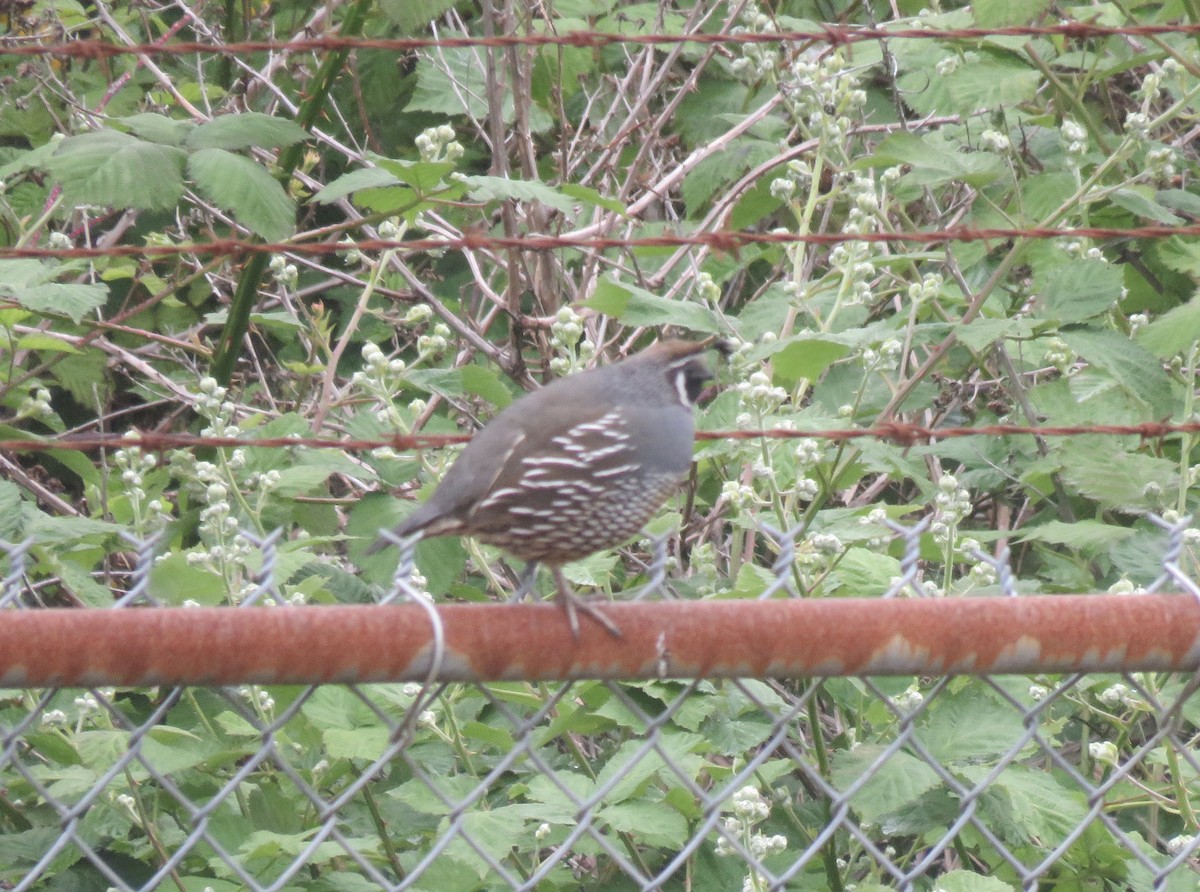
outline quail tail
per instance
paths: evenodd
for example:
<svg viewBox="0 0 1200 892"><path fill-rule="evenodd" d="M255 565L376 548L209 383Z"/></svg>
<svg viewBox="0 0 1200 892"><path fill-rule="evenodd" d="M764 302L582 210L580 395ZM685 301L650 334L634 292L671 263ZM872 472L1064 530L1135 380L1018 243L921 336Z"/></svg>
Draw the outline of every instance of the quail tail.
<svg viewBox="0 0 1200 892"><path fill-rule="evenodd" d="M557 596L566 613L570 629L574 638L578 639L580 635L580 628L578 614L582 612L600 624L614 637L621 637L620 628L597 607L578 597L570 589L560 567L556 566L550 566L557 590Z"/></svg>

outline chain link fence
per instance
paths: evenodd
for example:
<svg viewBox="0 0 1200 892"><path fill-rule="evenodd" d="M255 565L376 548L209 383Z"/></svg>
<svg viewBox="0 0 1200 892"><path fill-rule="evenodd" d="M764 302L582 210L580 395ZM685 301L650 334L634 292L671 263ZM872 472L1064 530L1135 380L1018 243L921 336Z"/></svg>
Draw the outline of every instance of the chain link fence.
<svg viewBox="0 0 1200 892"><path fill-rule="evenodd" d="M280 583L293 580L270 537L256 541L263 569L242 610L155 609L156 542L136 542L114 611L44 610L45 583L33 586L24 573L30 542L5 546L0 628L26 623L0 654L0 680L34 679L37 655L104 650L112 665L87 664L60 677L84 687L9 687L0 693L0 884L4 889L359 889L947 889L1196 889L1200 849L1193 798L1200 790L1194 677L1200 628L1196 586L1181 566L1189 525L1161 523L1161 571L1137 597L1180 610L1126 621L1130 648L1088 645L1089 628L1061 629L1066 654L1018 629L994 628L1031 669L1028 674L967 674L935 646L913 648L891 640L888 675L856 675L851 669L740 678L717 629L709 629L713 660L703 678L619 668L621 649L635 647L645 621L661 641L671 633L671 615L704 614L707 603L613 605L623 638L590 628L574 643L554 607L521 607L525 644L506 645L510 666L464 667L449 608L437 608L411 579L411 547L380 604L412 602L407 616L425 637L405 683L206 686L191 665L234 666L255 647L201 631L208 614L234 615L247 636L263 631L263 660L273 659L268 624L277 617L374 616L383 607L289 607ZM876 604L953 610L959 601L922 596L921 529L893 526L904 571ZM762 610L782 610L794 601L794 532L769 531L779 558L763 569ZM114 634L107 618L144 619L162 614L196 618L193 654L166 627L144 639ZM818 648L826 632L760 622L751 647ZM1006 560L979 552L994 581L981 605L1043 602L1018 593ZM539 681L537 654L551 639L577 659L568 682ZM64 615L92 626L92 639L38 638L38 624ZM664 549L659 548L636 598L671 596ZM517 607L457 608L480 642L500 631L490 620ZM180 662L156 669L139 661L154 636ZM336 646L373 679L371 646ZM123 686L119 667L137 665L136 677L169 679L170 684ZM1126 596L1077 596L1098 611ZM755 604L725 601L726 617ZM320 631L297 646L316 650Z"/></svg>

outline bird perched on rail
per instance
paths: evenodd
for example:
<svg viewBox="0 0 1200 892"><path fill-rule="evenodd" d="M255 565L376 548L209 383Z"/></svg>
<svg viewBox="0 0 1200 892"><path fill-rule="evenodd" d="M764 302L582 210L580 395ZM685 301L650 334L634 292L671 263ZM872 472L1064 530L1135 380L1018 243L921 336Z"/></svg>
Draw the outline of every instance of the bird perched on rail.
<svg viewBox="0 0 1200 892"><path fill-rule="evenodd" d="M694 438L693 407L712 373L702 354L711 347L726 353L729 346L712 338L703 342L666 339L625 360L562 378L513 402L480 430L453 464L430 498L393 530L394 536L470 535L530 562L549 566L573 635L579 636L578 612L582 610L617 636L620 631L600 610L578 599L568 588L561 566L623 543L638 532L686 477L691 466ZM372 553L388 543L380 538L366 553Z"/></svg>

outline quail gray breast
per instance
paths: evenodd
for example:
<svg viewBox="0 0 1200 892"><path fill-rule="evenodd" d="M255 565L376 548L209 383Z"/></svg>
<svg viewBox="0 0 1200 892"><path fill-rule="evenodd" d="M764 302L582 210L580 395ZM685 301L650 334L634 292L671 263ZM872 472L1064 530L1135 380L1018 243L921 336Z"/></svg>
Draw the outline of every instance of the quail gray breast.
<svg viewBox="0 0 1200 892"><path fill-rule="evenodd" d="M551 570L573 633L578 636L577 610L585 611L616 635L620 632L599 610L575 599L562 574L560 566L622 543L637 533L685 478L691 465L694 439L693 407L711 372L702 354L714 344L666 339L621 362L565 377L515 401L478 432L444 477L432 496L393 531L396 536L470 535L526 561L546 564ZM386 544L380 539L368 552Z"/></svg>

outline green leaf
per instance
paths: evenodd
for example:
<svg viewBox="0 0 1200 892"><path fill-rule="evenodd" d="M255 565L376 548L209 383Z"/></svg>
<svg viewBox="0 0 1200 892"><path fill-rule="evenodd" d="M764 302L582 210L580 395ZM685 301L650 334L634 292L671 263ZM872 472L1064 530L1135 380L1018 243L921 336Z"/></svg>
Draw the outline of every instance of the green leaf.
<svg viewBox="0 0 1200 892"><path fill-rule="evenodd" d="M15 343L16 349L21 350L77 354L82 353L77 347L51 334L37 333L32 333L20 336Z"/></svg>
<svg viewBox="0 0 1200 892"><path fill-rule="evenodd" d="M56 312L67 316L77 323L88 313L104 304L108 297L108 287L97 284L59 284L51 283L31 287L17 291L11 295L16 302L28 309L38 312ZM3 283L0 283L0 295L8 290Z"/></svg>
<svg viewBox="0 0 1200 892"><path fill-rule="evenodd" d="M11 542L17 541L20 537L20 530L23 524L20 490L16 485L6 480L0 480L0 540L5 540Z"/></svg>
<svg viewBox="0 0 1200 892"><path fill-rule="evenodd" d="M1108 196L1112 203L1126 210L1143 219L1167 225L1179 225L1184 222L1182 218L1171 212L1157 202L1149 189L1133 187L1117 189L1111 192Z"/></svg>
<svg viewBox="0 0 1200 892"><path fill-rule="evenodd" d="M180 606L186 601L193 601L206 606L215 606L225 603L230 593L224 580L218 573L188 562L189 553L185 551L174 551L155 562L151 571L149 596L169 606Z"/></svg>
<svg viewBox="0 0 1200 892"><path fill-rule="evenodd" d="M1155 200L1164 207L1182 211L1192 216L1200 216L1200 195L1180 189L1166 189L1155 192Z"/></svg>
<svg viewBox="0 0 1200 892"><path fill-rule="evenodd" d="M411 186L423 194L427 194L447 187L447 178L457 168L453 162L417 161L396 160L376 156L372 156L379 167L395 176L397 181Z"/></svg>
<svg viewBox="0 0 1200 892"><path fill-rule="evenodd" d="M1011 749L1013 741L1019 739L1024 730L1023 716L1020 712L997 700L992 692L977 681L973 680L964 687L952 693L943 692L929 708L927 720L922 723L921 738L932 755L945 765L952 766L964 763L993 760Z"/></svg>
<svg viewBox="0 0 1200 892"><path fill-rule="evenodd" d="M455 6L458 0L424 0L420 3L413 3L409 0L380 0L380 9L396 26L400 35L411 36L420 33L427 24Z"/></svg>
<svg viewBox="0 0 1200 892"><path fill-rule="evenodd" d="M887 554L880 554L861 547L852 547L847 550L832 572L832 576L840 583L839 594L850 596L874 597L888 590L891 580L901 574L899 561Z"/></svg>
<svg viewBox="0 0 1200 892"><path fill-rule="evenodd" d="M488 115L488 96L486 75L481 55L469 48L445 48L439 51L437 60L422 54L417 63L417 84L407 108L408 111L426 111L441 115L483 118ZM510 121L512 112L512 91L505 91L502 106L503 121ZM444 30L441 35L447 37L462 37L467 36L456 30Z"/></svg>
<svg viewBox="0 0 1200 892"><path fill-rule="evenodd" d="M662 773L664 778L673 776L673 771L666 766L663 756L669 759L675 770L688 774L690 765L698 767L702 760L695 753L706 745L704 735L687 732L664 731L655 750L651 753L641 754L642 742L637 740L630 740L621 745L598 774L596 780L598 786L603 787L615 778L619 778L614 786L605 796L603 801L608 804L623 802L637 795L639 788L653 777Z"/></svg>
<svg viewBox="0 0 1200 892"><path fill-rule="evenodd" d="M472 843L468 844L462 836L457 836L445 852L468 864L474 864L481 880L492 872L492 868L476 849L481 849L496 861L505 861L514 847L520 845L522 840L532 836L532 830L526 826L530 823L521 807L511 805L488 809L477 808L466 811L461 818L463 833L471 838ZM444 821L440 829L448 833L448 826Z"/></svg>
<svg viewBox="0 0 1200 892"><path fill-rule="evenodd" d="M594 816L601 826L606 826L612 831L632 834L641 845L659 846L678 850L689 840L687 823L679 812L666 804L643 800L635 800L603 807Z"/></svg>
<svg viewBox="0 0 1200 892"><path fill-rule="evenodd" d="M1072 259L1051 268L1036 286L1037 313L1040 317L1066 323L1077 322L1105 313L1117 304L1123 292L1122 267L1099 260L1085 259Z"/></svg>
<svg viewBox="0 0 1200 892"><path fill-rule="evenodd" d="M236 150L254 147L263 148L277 148L292 145L308 138L308 133L293 121L256 112L243 112L219 116L195 128L187 137L187 146L192 150L215 149Z"/></svg>
<svg viewBox="0 0 1200 892"><path fill-rule="evenodd" d="M329 757L334 758L359 759L368 761L377 758L387 748L389 731L386 727L378 726L349 729L339 728L326 729L322 734L322 742Z"/></svg>
<svg viewBox="0 0 1200 892"><path fill-rule="evenodd" d="M512 402L513 395L493 369L487 366L473 364L462 367L461 372L462 387L465 392L478 396L488 401L497 408L503 408Z"/></svg>
<svg viewBox="0 0 1200 892"><path fill-rule="evenodd" d="M1085 359L1092 366L1106 371L1119 387L1147 406L1154 420L1169 417L1177 408L1175 390L1169 377L1156 357L1147 350L1123 336L1108 330L1068 329L1060 332L1060 336L1076 354Z"/></svg>
<svg viewBox="0 0 1200 892"><path fill-rule="evenodd" d="M1111 525L1095 520L1086 519L1070 523L1053 521L1019 530L1015 538L1025 541L1039 541L1049 544L1065 546L1070 549L1088 552L1102 552L1133 535L1134 531L1130 528Z"/></svg>
<svg viewBox="0 0 1200 892"><path fill-rule="evenodd" d="M1139 329L1135 337L1136 342L1162 360L1167 360L1188 349L1200 339L1200 299L1194 296L1189 302L1174 308Z"/></svg>
<svg viewBox="0 0 1200 892"><path fill-rule="evenodd" d="M1041 846L1052 847L1071 834L1087 820L1088 808L1082 791L1064 786L1056 776L1043 769L1031 769L1016 764L1007 768L993 784L993 788L1007 794L1011 802L1016 826L1038 841ZM976 781L982 780L987 773L986 766L969 766L961 769L964 775Z"/></svg>
<svg viewBox="0 0 1200 892"><path fill-rule="evenodd" d="M1015 319L1007 318L1000 319L978 318L967 324L955 324L953 328L958 341L968 348L976 352L981 351L999 341L1009 338L1029 338L1033 333L1033 327L1027 319L1023 317Z"/></svg>
<svg viewBox="0 0 1200 892"><path fill-rule="evenodd" d="M581 303L586 307L620 320L623 324L633 326L658 326L670 324L693 331L707 333L717 333L725 329L717 315L702 305L660 297L636 286L616 282L610 278L605 278L598 283L592 297Z"/></svg>
<svg viewBox="0 0 1200 892"><path fill-rule="evenodd" d="M149 142L112 130L100 130L64 139L47 165L50 173L63 187L65 200L72 205L91 205L158 210L174 208L183 192L183 166L187 155L180 149Z"/></svg>
<svg viewBox="0 0 1200 892"><path fill-rule="evenodd" d="M850 352L850 348L846 344L818 336L799 335L772 355L772 367L777 377L786 384L793 385L800 380L816 381L827 368Z"/></svg>
<svg viewBox="0 0 1200 892"><path fill-rule="evenodd" d="M322 203L331 203L361 190L398 185L401 181L391 172L379 167L371 167L353 170L336 178L313 196L311 201Z"/></svg>
<svg viewBox="0 0 1200 892"><path fill-rule="evenodd" d="M1013 892L1014 887L1008 883L994 877L978 874L964 870L954 870L939 876L936 882L937 892Z"/></svg>
<svg viewBox="0 0 1200 892"><path fill-rule="evenodd" d="M606 197L593 188L572 183L567 183L558 188L565 195L576 200L624 215L628 212L624 203L616 199Z"/></svg>
<svg viewBox="0 0 1200 892"><path fill-rule="evenodd" d="M1154 253L1164 265L1173 271L1200 278L1200 239L1190 236L1175 236L1154 244Z"/></svg>
<svg viewBox="0 0 1200 892"><path fill-rule="evenodd" d="M312 493L319 488L331 474L332 470L328 468L306 465L295 465L278 469L279 481L277 485L272 488L271 492L285 498L294 498L298 496Z"/></svg>
<svg viewBox="0 0 1200 892"><path fill-rule="evenodd" d="M1038 20L1051 5L1051 0L977 0L971 6L977 27L988 28L1027 24Z"/></svg>
<svg viewBox="0 0 1200 892"><path fill-rule="evenodd" d="M1178 486L1177 463L1170 460L1127 451L1116 444L1117 438L1089 437L1061 445L1058 454L1062 462L1062 477L1078 493L1099 503L1104 507L1127 511L1162 510L1165 504L1172 503Z"/></svg>
<svg viewBox="0 0 1200 892"><path fill-rule="evenodd" d="M914 183L926 186L936 186L951 182L963 182L980 187L993 181L1004 173L1005 167L999 158L989 153L963 153L960 146L938 133L919 136L911 133L901 132L890 135L881 142L874 154L855 165L865 167L892 167L898 165L909 165L911 169L910 177Z"/></svg>
<svg viewBox="0 0 1200 892"><path fill-rule="evenodd" d="M540 182L488 176L473 176L462 176L462 181L468 186L468 196L477 201L483 202L498 201L510 199L526 202L537 202L565 213L573 213L577 208L577 201L564 195L557 189Z"/></svg>
<svg viewBox="0 0 1200 892"><path fill-rule="evenodd" d="M733 588L728 594L728 598L741 599L751 599L759 597L777 579L770 569L750 562L743 562L739 568Z"/></svg>
<svg viewBox="0 0 1200 892"><path fill-rule="evenodd" d="M924 792L938 786L941 782L934 770L925 762L902 751L894 753L880 765L876 765L882 757L884 746L864 743L852 750L835 752L832 761L832 781L839 789L847 789L865 774L869 774L870 778L851 799L851 804L865 822L871 822L883 815L896 811L915 802Z"/></svg>
<svg viewBox="0 0 1200 892"><path fill-rule="evenodd" d="M115 119L115 122L124 126L138 136L152 142L173 146L180 146L189 132L196 127L189 121L178 121L156 113L147 112Z"/></svg>
<svg viewBox="0 0 1200 892"><path fill-rule="evenodd" d="M232 212L241 223L266 240L277 241L287 238L295 229L296 204L285 192L281 184L259 165L249 158L217 148L207 148L193 153L188 160L188 169L199 190L222 209Z"/></svg>

